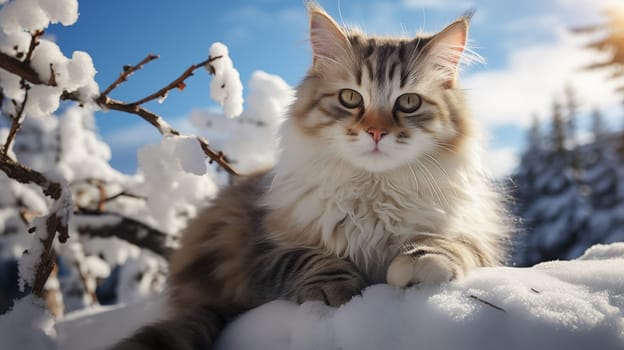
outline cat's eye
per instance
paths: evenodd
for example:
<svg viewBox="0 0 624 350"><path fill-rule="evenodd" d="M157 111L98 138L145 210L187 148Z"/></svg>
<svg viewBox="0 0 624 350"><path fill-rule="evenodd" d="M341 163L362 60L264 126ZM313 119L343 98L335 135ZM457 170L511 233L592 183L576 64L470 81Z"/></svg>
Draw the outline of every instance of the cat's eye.
<svg viewBox="0 0 624 350"><path fill-rule="evenodd" d="M422 99L418 94L414 93L405 93L397 98L395 104L395 108L400 111L406 113L410 113L414 112L419 109L422 103Z"/></svg>
<svg viewBox="0 0 624 350"><path fill-rule="evenodd" d="M342 89L339 93L339 100L342 105L347 108L352 109L361 106L363 102L362 96L356 91L352 89Z"/></svg>

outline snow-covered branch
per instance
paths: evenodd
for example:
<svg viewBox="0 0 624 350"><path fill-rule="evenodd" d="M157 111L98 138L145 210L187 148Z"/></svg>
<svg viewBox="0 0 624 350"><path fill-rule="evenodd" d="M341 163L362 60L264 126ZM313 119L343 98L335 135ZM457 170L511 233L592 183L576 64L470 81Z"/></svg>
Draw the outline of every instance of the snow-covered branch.
<svg viewBox="0 0 624 350"><path fill-rule="evenodd" d="M24 115L24 111L28 100L29 86L22 79L21 83L22 87L25 90L23 99L19 107L18 107L16 115L11 116L11 125L9 133L3 146L2 152L7 156L10 152L12 143L17 133L21 127L23 121ZM16 104L15 100L12 102Z"/></svg>
<svg viewBox="0 0 624 350"><path fill-rule="evenodd" d="M103 92L95 97L93 102L105 110L115 110L137 115L158 129L163 136L181 136L182 134L171 126L160 116L142 106L143 103L159 98L165 97L168 92L176 88L182 90L186 79L191 76L196 69L206 66L211 73L215 73L215 68L211 66L214 61L221 58L221 55L211 57L204 61L191 66L176 79L156 92L140 100L130 103L110 98L107 94L128 78L130 74L139 69L145 64L158 56L150 55L145 59L135 66L126 66L120 77ZM0 52L0 68L12 73L33 84L56 87L55 75L51 73L51 78L47 80L41 78L37 72L29 63ZM196 137L200 148L210 159L218 164L232 175L238 175L237 171L231 166L221 151L214 150L204 138ZM84 104L84 98L79 91L70 91L64 90L60 96L61 100L70 100Z"/></svg>
<svg viewBox="0 0 624 350"><path fill-rule="evenodd" d="M44 175L17 162L12 159L7 155L3 153L0 153L0 169L11 178L21 183L30 183L35 184L42 188L44 194L51 197L53 199L57 200L61 197L62 191L61 185L59 183L48 180Z"/></svg>
<svg viewBox="0 0 624 350"><path fill-rule="evenodd" d="M76 229L81 236L106 238L111 237L116 237L133 244L139 247L147 249L166 259L173 248L168 245L168 235L150 226L133 219L111 212L91 212L87 210L82 210L74 214L74 222Z"/></svg>
<svg viewBox="0 0 624 350"><path fill-rule="evenodd" d="M51 181L42 174L13 161L6 153L0 153L0 170L6 173L9 177L22 183L32 183L41 187L44 193L56 201L47 217L37 217L34 221L34 226L29 229L29 233L34 233L39 241L26 251L20 264L20 276L22 280L22 290L25 283L32 287L33 293L42 298L45 284L53 269L55 256L52 247L57 231L59 240L62 244L69 238L68 231L68 220L71 213L71 194L68 188L63 186L60 182Z"/></svg>
<svg viewBox="0 0 624 350"><path fill-rule="evenodd" d="M157 99L161 99L165 98L170 91L177 88L177 89L182 90L186 87L184 81L191 76L192 76L195 70L202 67L207 67L210 73L214 75L216 70L212 67L211 63L218 59L222 58L224 56L220 55L214 57L210 57L206 60L199 63L193 65L188 68L177 78L166 86L160 89L156 92L144 98L129 104L132 105L141 105L147 102Z"/></svg>

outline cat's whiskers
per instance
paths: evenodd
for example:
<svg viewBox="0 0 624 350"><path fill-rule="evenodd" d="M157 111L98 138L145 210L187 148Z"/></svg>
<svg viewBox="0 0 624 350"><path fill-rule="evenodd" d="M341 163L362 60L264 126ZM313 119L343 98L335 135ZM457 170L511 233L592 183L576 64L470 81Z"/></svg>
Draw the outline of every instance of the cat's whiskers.
<svg viewBox="0 0 624 350"><path fill-rule="evenodd" d="M425 177L429 179L429 182L433 189L436 194L436 196L440 205L444 206L444 205L448 206L449 204L448 199L440 187L438 182L435 178L431 172L428 167L419 160L416 160L417 164L425 171Z"/></svg>
<svg viewBox="0 0 624 350"><path fill-rule="evenodd" d="M438 201L441 202L439 195L438 196L436 192L434 195L434 186L430 179L427 176L422 170L422 164L419 163L421 162L416 161L415 165L421 170L420 172L425 181L428 185L429 192L432 199L434 199L434 197L438 197Z"/></svg>
<svg viewBox="0 0 624 350"><path fill-rule="evenodd" d="M410 177L411 183L412 181L415 185L417 195L419 192L419 187L418 178L415 171L410 163L407 163L408 169L410 170L412 177L411 179Z"/></svg>
<svg viewBox="0 0 624 350"><path fill-rule="evenodd" d="M446 178L446 179L450 181L450 177L448 173L442 166L438 160L433 156L427 153L424 153L424 156L430 161L443 173Z"/></svg>
<svg viewBox="0 0 624 350"><path fill-rule="evenodd" d="M435 143L437 147L445 150L449 152L449 153L456 154L456 146L452 144L444 143L437 141Z"/></svg>

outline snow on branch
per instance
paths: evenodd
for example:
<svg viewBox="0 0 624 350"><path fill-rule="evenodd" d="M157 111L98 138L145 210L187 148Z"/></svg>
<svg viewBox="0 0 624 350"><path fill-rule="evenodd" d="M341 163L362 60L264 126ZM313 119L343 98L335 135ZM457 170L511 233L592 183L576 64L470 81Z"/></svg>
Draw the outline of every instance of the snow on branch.
<svg viewBox="0 0 624 350"><path fill-rule="evenodd" d="M133 244L139 247L147 249L164 258L167 258L172 249L168 244L169 239L167 234L141 222L112 212L91 211L83 209L74 214L74 223L81 236L106 238L109 237L116 237Z"/></svg>
<svg viewBox="0 0 624 350"><path fill-rule="evenodd" d="M186 87L184 82L188 77L192 76L194 71L199 68L207 66L212 67L210 64L216 60L221 58L224 56L220 55L219 56L211 57L204 61L193 65L188 68L177 78L166 86L162 88L156 92L144 98L129 104L132 105L140 105L153 100L160 98L165 98L170 90L176 89L182 90ZM210 74L215 74L214 68L209 68Z"/></svg>
<svg viewBox="0 0 624 350"><path fill-rule="evenodd" d="M158 129L163 136L182 136L182 134L171 126L160 116L142 106L145 103L160 98L166 97L169 91L175 89L183 90L185 86L184 81L192 75L197 68L206 67L211 74L217 74L219 70L212 65L217 59L226 58L221 55L210 57L205 61L192 65L173 81L149 96L134 102L125 102L111 98L107 95L125 81L131 74L140 69L149 62L159 57L155 55L149 55L135 66L125 66L119 78L112 83L105 91L94 97L94 102L104 110L115 110L137 115ZM59 84L54 80L55 74L51 74L49 80L42 79L35 69L27 62L0 52L0 68L12 73L33 84L55 87ZM200 137L196 137L200 147L206 155L232 175L238 175L237 171L231 166L222 152L213 150L207 141ZM83 103L83 97L79 90L71 91L64 90L60 96L61 100L69 100ZM242 105L242 98L236 98ZM224 69L231 66L231 61ZM51 73L55 70L50 65Z"/></svg>
<svg viewBox="0 0 624 350"><path fill-rule="evenodd" d="M20 279L20 286L23 291L25 283L32 287L33 294L43 298L44 286L54 266L55 255L52 247L56 234L59 234L58 238L61 243L66 242L69 237L68 232L68 221L72 209L71 192L64 183L49 180L46 176L32 169L26 167L16 162L4 153L0 153L0 170L6 173L9 177L22 183L33 183L42 188L44 194L55 200L48 216L35 218L29 233L33 233L39 242L32 245L30 249L25 252L19 265Z"/></svg>
<svg viewBox="0 0 624 350"><path fill-rule="evenodd" d="M30 87L22 80L21 82L22 88L25 92L22 102L18 108L16 115L11 115L11 126L6 140L3 146L2 152L7 156L10 152L12 143L17 133L21 127L22 123L24 119L24 112L28 99L28 95ZM18 104L14 99L12 102L16 105Z"/></svg>

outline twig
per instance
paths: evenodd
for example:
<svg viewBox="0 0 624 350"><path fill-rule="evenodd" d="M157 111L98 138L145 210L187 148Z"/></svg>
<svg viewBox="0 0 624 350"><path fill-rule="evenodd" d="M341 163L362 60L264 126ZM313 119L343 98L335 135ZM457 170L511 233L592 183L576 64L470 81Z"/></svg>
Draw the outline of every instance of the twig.
<svg viewBox="0 0 624 350"><path fill-rule="evenodd" d="M19 214L20 218L24 224L28 226L31 222L34 217L43 215L43 213L36 211L30 209L23 205L22 204L19 208Z"/></svg>
<svg viewBox="0 0 624 350"><path fill-rule="evenodd" d="M120 74L118 78L101 93L101 95L107 95L121 84L127 80L129 76L133 74L135 71L139 70L146 64L154 60L159 58L159 55L149 54L142 60L137 64L133 66L128 65L123 67L123 71Z"/></svg>
<svg viewBox="0 0 624 350"><path fill-rule="evenodd" d="M97 206L97 210L101 212L104 210L104 203L103 199L106 198L107 194L106 193L106 189L104 185L104 183L100 183L97 185L99 196L99 198Z"/></svg>
<svg viewBox="0 0 624 350"><path fill-rule="evenodd" d="M68 229L62 227L60 219L55 213L51 213L48 217L46 221L47 237L41 241L44 247L39 258L39 261L36 268L35 279L32 283L33 293L39 297L44 298L44 287L47 280L54 267L56 255L52 247L53 242L57 231ZM61 235L59 235L59 240L61 239Z"/></svg>
<svg viewBox="0 0 624 350"><path fill-rule="evenodd" d="M152 125L157 128L162 135L168 136L172 135L176 136L180 135L180 133L167 124L162 117L140 106L131 104L116 100L104 95L101 95L97 98L96 103L105 109L121 111L132 114L136 114ZM73 95L64 96L64 94L61 99L68 99L72 100L74 99Z"/></svg>
<svg viewBox="0 0 624 350"><path fill-rule="evenodd" d="M94 102L104 109L109 109L116 110L138 115L152 125L158 129L161 134L166 136L177 135L181 135L181 133L170 126L165 122L163 118L139 105L136 103L147 99L147 97L134 103L128 103L116 100L109 97L104 94L100 94ZM0 52L0 68L17 75L34 84L43 85L56 86L42 80L30 65L24 63L10 56ZM216 162L232 175L237 176L239 174L225 159L218 151L213 150L205 140L197 138L205 154L214 161ZM78 93L74 91L70 92L64 90L60 99L81 102ZM220 57L220 55L190 67L191 71ZM159 97L158 92L151 95ZM159 92L167 89L163 88ZM174 85L174 88L178 86Z"/></svg>
<svg viewBox="0 0 624 350"><path fill-rule="evenodd" d="M18 59L4 53L0 51L0 68L19 76L25 80L34 84L40 85L44 85L57 86L55 85L50 85L49 82L43 81L39 76L37 72L31 67L29 63L22 62Z"/></svg>
<svg viewBox="0 0 624 350"><path fill-rule="evenodd" d="M54 68L53 63L51 63L49 64L50 70L50 77L47 85L52 86L57 86L56 78L56 74Z"/></svg>
<svg viewBox="0 0 624 350"><path fill-rule="evenodd" d="M29 87L22 79L22 87L25 91L24 98L15 116L12 116L12 120L10 129L2 151L7 156L11 146L11 145L17 133L21 127L23 119L23 115L28 98Z"/></svg>
<svg viewBox="0 0 624 350"><path fill-rule="evenodd" d="M172 249L168 244L170 236L159 230L136 220L111 212L100 212L86 209L82 209L74 214L74 224L81 237L116 237L133 244L139 247L147 249L165 258L171 253ZM102 223L97 223L100 218Z"/></svg>
<svg viewBox="0 0 624 350"><path fill-rule="evenodd" d="M210 57L206 60L199 63L193 65L188 68L176 79L163 88L152 94L129 105L141 105L145 103L164 96L172 89L179 88L188 77L192 76L194 71L199 68L204 67L215 60L222 58L220 54L220 56ZM211 74L215 74L213 70L211 70Z"/></svg>
<svg viewBox="0 0 624 350"><path fill-rule="evenodd" d="M62 193L62 189L60 184L55 182L49 181L45 176L38 172L16 162L7 155L3 153L0 153L0 169L11 178L21 183L32 183L37 185L42 188L44 194L56 200L59 199Z"/></svg>
<svg viewBox="0 0 624 350"><path fill-rule="evenodd" d="M147 200L147 197L123 191L111 196L101 199L101 202L105 203L116 199L120 197L124 197L133 198L139 200Z"/></svg>
<svg viewBox="0 0 624 350"><path fill-rule="evenodd" d="M152 125L157 128L161 135L168 136L180 136L182 134L168 124L158 115L148 110L143 107L118 101L106 96L100 96L97 101L99 105L105 108L116 110L138 115L139 116ZM216 151L210 147L207 141L200 137L196 137L202 149L207 156L222 167L232 175L236 176L240 175L223 156L223 152L219 151ZM70 95L66 99L73 99Z"/></svg>
<svg viewBox="0 0 624 350"><path fill-rule="evenodd" d="M506 313L506 310L498 306L475 295L469 295L469 297L474 299L497 310L501 311Z"/></svg>
<svg viewBox="0 0 624 350"><path fill-rule="evenodd" d="M232 175L239 175L235 169L230 166L229 162L225 158L224 153L221 151L216 152L210 148L206 140L200 137L197 137L197 141L198 140L203 151L211 158L211 162L214 161L218 163L218 164Z"/></svg>
<svg viewBox="0 0 624 350"><path fill-rule="evenodd" d="M57 284L52 287L48 286L48 288L43 291L45 301L48 309L54 317L55 319L59 319L63 316L65 307L63 300L62 292L60 290L59 286L61 285ZM51 272L52 278L58 278L58 267L55 263Z"/></svg>
<svg viewBox="0 0 624 350"><path fill-rule="evenodd" d="M29 64L32 58L33 53L35 49L39 44L39 40L42 35L44 34L44 30L37 30L33 33L31 33L31 39L27 53L25 58L23 62L26 64Z"/></svg>

